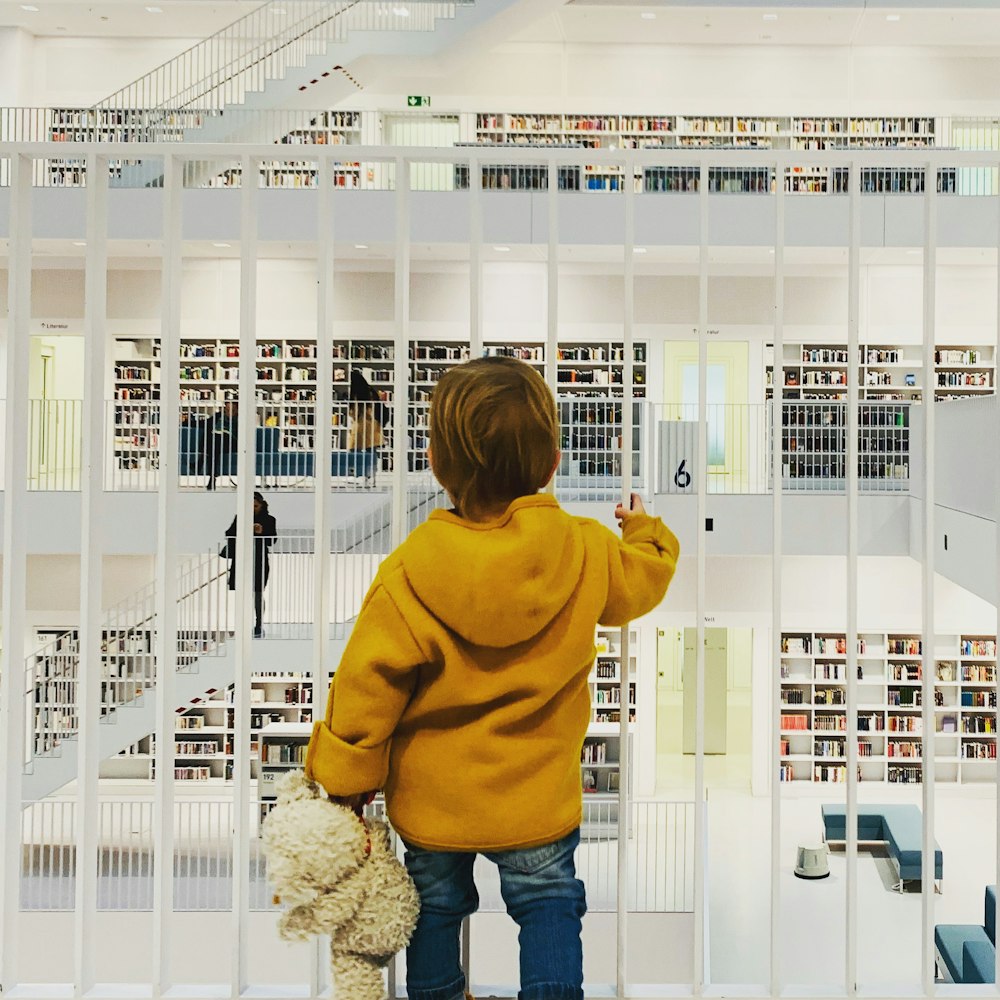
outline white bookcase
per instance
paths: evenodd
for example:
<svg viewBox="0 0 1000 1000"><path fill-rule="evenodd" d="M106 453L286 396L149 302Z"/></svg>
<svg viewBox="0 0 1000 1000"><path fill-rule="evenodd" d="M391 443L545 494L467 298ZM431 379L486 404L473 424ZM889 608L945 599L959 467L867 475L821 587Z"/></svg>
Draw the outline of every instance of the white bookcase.
<svg viewBox="0 0 1000 1000"><path fill-rule="evenodd" d="M873 342L860 345L857 372L860 400L873 400L919 402L928 390L928 376L924 373L922 347L919 343L895 344ZM845 399L850 368L846 343L785 342L781 363L781 379L784 399ZM996 350L994 345L945 344L936 346L934 370L929 378L936 399L959 398L996 392ZM772 399L775 380L775 361L772 347L765 363L765 396Z"/></svg>
<svg viewBox="0 0 1000 1000"><path fill-rule="evenodd" d="M235 741L233 689L229 687L202 698L176 717L175 734L175 780L220 783L232 779ZM254 674L251 679L251 720L250 741L252 777L260 777L261 735L269 726L299 725L311 730L312 710L312 682L309 674L276 672ZM104 763L101 772L102 777L145 779L153 777L154 738L150 735Z"/></svg>
<svg viewBox="0 0 1000 1000"><path fill-rule="evenodd" d="M636 692L639 636L637 630L629 630L629 663L624 665L620 629L599 627L595 639L596 657L588 682L591 701L591 721L585 738L581 756L581 775L584 792L592 794L616 794L619 788L621 735L620 724L623 688L628 691L628 707L630 730L636 721Z"/></svg>
<svg viewBox="0 0 1000 1000"><path fill-rule="evenodd" d="M780 782L839 783L846 781L847 658L844 632L783 632L781 663ZM919 784L926 736L923 732L921 638L911 633L865 633L858 636L858 698L859 780ZM935 637L935 730L932 734L935 781L970 783L993 781L996 766L997 686L996 638L991 635L952 635Z"/></svg>

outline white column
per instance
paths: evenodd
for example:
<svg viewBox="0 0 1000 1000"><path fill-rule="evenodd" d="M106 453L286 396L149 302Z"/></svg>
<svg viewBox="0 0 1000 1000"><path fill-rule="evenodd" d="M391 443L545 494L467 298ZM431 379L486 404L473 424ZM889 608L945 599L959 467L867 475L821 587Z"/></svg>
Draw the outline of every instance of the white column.
<svg viewBox="0 0 1000 1000"><path fill-rule="evenodd" d="M696 745L695 768L695 838L694 993L700 996L707 983L707 954L705 929L707 925L706 832L705 770L704 766L705 670L706 554L707 478L707 365L709 209L708 197L709 169L707 159L700 162L699 188L698 385L698 465L696 539Z"/></svg>
<svg viewBox="0 0 1000 1000"><path fill-rule="evenodd" d="M251 636L253 617L253 530L252 498L255 478L256 408L257 239L258 215L258 161L245 155L241 160L241 226L239 404L237 478L237 551L235 646L233 816L233 884L231 992L237 998L247 986L247 927L249 915L249 823L251 806L250 791L250 676L252 667Z"/></svg>
<svg viewBox="0 0 1000 1000"><path fill-rule="evenodd" d="M26 559L27 545L23 524L28 510L27 481L28 435L24 420L28 409L28 383L32 269L32 159L25 155L11 155L6 395L2 583L2 651L0 655L0 731L4 745L0 805L3 819L0 828L0 982L8 991L17 984L19 947L22 793L23 771L27 754L32 752L33 709L25 700Z"/></svg>
<svg viewBox="0 0 1000 1000"><path fill-rule="evenodd" d="M318 297L316 345L317 392L316 396L314 482L314 557L313 570L314 604L313 614L314 628L311 663L312 691L312 719L316 721L324 718L328 694L328 675L333 666L330 649L331 617L331 495L332 481L331 458L333 446L332 416L333 402L333 325L335 314L335 249L334 168L331 156L324 156L319 160L318 275ZM317 997L323 987L323 967L327 962L326 940L315 939L310 946L309 980L310 996Z"/></svg>
<svg viewBox="0 0 1000 1000"><path fill-rule="evenodd" d="M79 726L77 745L76 824L76 882L74 936L74 994L79 997L87 993L95 984L95 928L97 908L97 857L99 837L98 771L100 762L99 729L101 722L103 548L104 493L103 488L104 397L107 321L107 158L91 153L87 156L84 382L80 578L80 652L77 695Z"/></svg>
<svg viewBox="0 0 1000 1000"><path fill-rule="evenodd" d="M470 232L469 264L470 270L470 358L479 358L483 351L483 260L482 256L484 228L482 190L482 166L478 158L472 157L469 162Z"/></svg>
<svg viewBox="0 0 1000 1000"><path fill-rule="evenodd" d="M771 716L770 737L771 741L769 786L771 797L770 832L771 837L770 932L770 995L781 996L782 982L781 972L780 885L779 876L781 864L781 786L779 780L780 767L781 709L782 560L783 556L783 455L782 440L785 249L785 189L784 162L775 166L775 253L774 272L775 294L773 343L771 432L772 488L772 593L771 657L769 673Z"/></svg>
<svg viewBox="0 0 1000 1000"><path fill-rule="evenodd" d="M395 202L396 210L396 235L394 325L394 378L393 411L394 444L393 451L393 492L391 536L393 547L399 546L408 533L407 493L409 389L408 371L411 250L410 181L410 161L400 156L395 160L396 180Z"/></svg>
<svg viewBox="0 0 1000 1000"><path fill-rule="evenodd" d="M996 577L994 601L997 613L996 636L1000 641L1000 489L995 494L995 565ZM998 214L997 255L996 275L997 281L997 332L994 359L1000 359L1000 192L997 199ZM995 460L1000 467L1000 406L994 409L994 448ZM994 769L997 830L1000 830L1000 760ZM994 884L1000 886L1000 837L997 836ZM995 949L996 959L994 982L1000 984L1000 950ZM930 386L930 372L925 376L926 384ZM997 392L996 383L996 371L994 371L994 392ZM1000 163L996 168L1000 173Z"/></svg>
<svg viewBox="0 0 1000 1000"><path fill-rule="evenodd" d="M177 510L179 429L179 354L182 272L182 190L183 164L171 155L164 158L161 350L160 355L161 380L156 583L156 718L155 741L153 931L152 976L154 999L170 989L173 907L174 799L175 694L177 658L178 542Z"/></svg>
<svg viewBox="0 0 1000 1000"><path fill-rule="evenodd" d="M925 214L923 292L923 351L925 386L923 397L924 437L924 494L922 592L922 773L923 821L922 860L922 983L926 996L934 995L934 928L935 844L934 745L935 719L934 700L936 623L934 587L936 546L935 527L935 397L933 376L936 334L937 177L937 163L926 168L924 200Z"/></svg>
<svg viewBox="0 0 1000 1000"><path fill-rule="evenodd" d="M857 680L858 564L858 400L861 252L861 222L860 167L855 163L850 167L848 283L848 344L845 490L847 511L846 622L847 723L846 734L847 782L847 802L845 814L847 845L845 984L849 996L857 991L857 939L858 911L857 834L857 770L858 748L857 710L858 692Z"/></svg>
<svg viewBox="0 0 1000 1000"><path fill-rule="evenodd" d="M617 943L617 996L626 996L628 947L628 854L631 801L630 786L634 775L628 736L640 725L638 670L636 677L636 726L630 726L630 622L621 631L621 650L619 676L620 703L620 775L618 801ZM634 335L635 217L635 197L634 184L626 183L623 194L624 206L624 274L622 428L621 460L622 464L621 501L625 509L629 509L632 486L633 416ZM634 176L634 160L628 156L622 169L625 179ZM652 719L646 719L643 724L653 724Z"/></svg>
<svg viewBox="0 0 1000 1000"><path fill-rule="evenodd" d="M547 315L545 361L545 380L554 395L558 395L557 365L559 329L559 220L558 188L559 172L557 163L553 158L548 165L548 188L546 201L548 221L547 294ZM554 478L549 490L554 492Z"/></svg>

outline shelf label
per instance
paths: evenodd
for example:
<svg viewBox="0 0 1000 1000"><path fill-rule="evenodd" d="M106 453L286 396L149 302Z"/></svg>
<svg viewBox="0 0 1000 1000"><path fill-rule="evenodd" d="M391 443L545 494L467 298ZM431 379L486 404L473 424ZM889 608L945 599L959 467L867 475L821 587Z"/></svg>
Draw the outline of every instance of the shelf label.
<svg viewBox="0 0 1000 1000"><path fill-rule="evenodd" d="M409 95L407 99L407 106L411 108L424 107L429 107L431 104L431 100L430 96Z"/></svg>

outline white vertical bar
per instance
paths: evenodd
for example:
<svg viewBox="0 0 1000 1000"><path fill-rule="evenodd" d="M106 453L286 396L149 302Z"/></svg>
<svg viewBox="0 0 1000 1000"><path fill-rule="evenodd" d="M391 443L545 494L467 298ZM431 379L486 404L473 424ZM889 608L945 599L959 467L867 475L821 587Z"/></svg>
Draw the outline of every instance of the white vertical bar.
<svg viewBox="0 0 1000 1000"><path fill-rule="evenodd" d="M935 460L936 456L934 386L933 382L936 329L937 178L936 164L926 167L924 199L925 215L923 293L923 355L926 390L923 395L924 437L924 499L922 587L923 604L922 617L922 781L923 803L922 878L922 986L927 997L934 995L934 953L935 829L934 760L935 601L934 590L936 544L935 529Z"/></svg>
<svg viewBox="0 0 1000 1000"><path fill-rule="evenodd" d="M996 639L1000 640L1000 490L994 490L995 502L995 567L996 577L994 601L997 613L996 630ZM997 326L994 365L1000 357L1000 186L998 184L996 201L998 210L997 255L996 275L997 281ZM1000 751L994 767L996 814L996 828L1000 831ZM1000 465L1000 418L1000 406L994 406L994 453L999 467ZM1000 887L1000 835L996 840L995 874L994 883ZM994 981L1000 991L1000 950L995 949L995 958ZM996 384L997 373L994 369L994 394L998 391ZM926 385L930 386L930 374L924 376ZM1000 163L996 168L1000 175ZM996 738L1000 740L1000 734Z"/></svg>
<svg viewBox="0 0 1000 1000"><path fill-rule="evenodd" d="M783 537L783 458L782 435L785 266L785 200L784 167L783 163L776 165L775 204L775 292L772 379L771 437L772 441L772 567L771 772L768 784L771 794L770 833L771 837L770 908L770 996L781 996L780 866L781 862L781 787L779 780L781 761L780 750L781 728L781 664Z"/></svg>
<svg viewBox="0 0 1000 1000"><path fill-rule="evenodd" d="M335 312L334 286L335 264L335 226L333 165L330 156L323 156L318 165L319 200L318 237L318 297L316 367L317 386L314 442L315 446L313 592L313 633L311 674L312 684L311 717L315 721L323 717L328 695L327 677L330 665L331 535L331 502L333 434L332 425L333 393L333 340L332 329ZM310 946L309 979L310 996L318 997L321 987L321 962L326 950L317 938Z"/></svg>
<svg viewBox="0 0 1000 1000"><path fill-rule="evenodd" d="M393 469L392 518L391 535L393 547L399 546L407 534L406 497L408 450L408 404L409 292L411 254L410 215L410 163L401 156L395 160L396 176L396 246L395 269L393 401Z"/></svg>
<svg viewBox="0 0 1000 1000"><path fill-rule="evenodd" d="M861 255L861 222L860 167L852 162L850 169L848 281L848 348L845 491L847 506L846 618L847 682L847 803L845 816L847 844L845 984L848 995L855 995L857 988L857 932L858 910L857 853L857 706L858 690L857 686L858 476L858 394Z"/></svg>
<svg viewBox="0 0 1000 1000"><path fill-rule="evenodd" d="M630 804L630 786L632 775L632 760L629 746L630 724L630 623L626 623L621 630L621 650L619 676L620 736L619 765L617 882L617 996L626 996L628 947L628 859ZM626 184L623 193L624 223L624 274L622 432L621 460L622 464L622 505L629 510L632 485L633 406L632 395L634 368L633 348L634 344L635 210L634 184ZM634 173L633 159L627 157L623 169L624 176L629 179ZM636 681L636 715L638 723L638 675Z"/></svg>
<svg viewBox="0 0 1000 1000"><path fill-rule="evenodd" d="M248 155L241 158L241 230L238 459L237 498L236 648L234 697L233 840L233 909L231 987L233 997L239 997L246 986L247 932L249 907L250 713L250 676L253 664L251 646L253 557L252 504L255 462L256 414L257 212L259 185L259 163Z"/></svg>
<svg viewBox="0 0 1000 1000"><path fill-rule="evenodd" d="M548 166L548 190L547 194L548 222L547 299L547 326L545 358L545 380L554 394L558 394L557 368L559 325L559 238L558 167L555 160L550 160ZM554 481L549 490L554 490Z"/></svg>
<svg viewBox="0 0 1000 1000"><path fill-rule="evenodd" d="M707 895L706 891L705 824L706 816L704 754L705 681L706 541L705 533L707 509L707 363L709 208L708 199L709 168L707 160L702 159L699 168L699 280L698 329L698 466L696 539L696 733L695 784L695 824L694 993L700 996L706 984L705 966L706 960L705 924Z"/></svg>
<svg viewBox="0 0 1000 1000"><path fill-rule="evenodd" d="M26 689L25 608L27 541L23 527L27 506L28 435L21 419L28 407L28 386L32 267L32 158L19 154L11 156L7 350L4 480L2 587L0 602L3 641L0 656L0 731L4 742L0 807L3 819L0 829L0 983L8 991L18 983L17 963L20 895L22 780L29 713L24 702Z"/></svg>
<svg viewBox="0 0 1000 1000"><path fill-rule="evenodd" d="M469 160L470 236L470 358L479 358L483 352L483 243L484 229L482 187L482 168L479 160L474 157Z"/></svg>
<svg viewBox="0 0 1000 1000"><path fill-rule="evenodd" d="M174 780L175 695L178 641L177 516L179 425L179 349L182 270L182 163L174 156L164 157L161 359L161 375L156 602L156 687L155 774L153 812L153 1000L169 990L173 916Z"/></svg>
<svg viewBox="0 0 1000 1000"><path fill-rule="evenodd" d="M79 730L77 745L77 770L76 887L74 937L74 994L83 997L94 985L97 882L97 853L99 837L98 784L102 665L103 458L103 433L107 308L107 159L90 152L87 157L86 234L83 473L81 487L80 621L81 625L78 694Z"/></svg>

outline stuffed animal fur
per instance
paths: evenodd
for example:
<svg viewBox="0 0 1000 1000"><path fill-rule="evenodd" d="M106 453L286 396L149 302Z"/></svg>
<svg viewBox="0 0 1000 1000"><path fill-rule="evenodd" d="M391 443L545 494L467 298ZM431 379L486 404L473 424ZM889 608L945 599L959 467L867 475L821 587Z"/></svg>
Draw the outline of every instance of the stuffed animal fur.
<svg viewBox="0 0 1000 1000"><path fill-rule="evenodd" d="M298 771L291 772L277 784L277 803L264 822L262 835L267 861L267 875L285 907L279 919L279 931L286 940L304 940L321 933L331 936L331 962L336 997L346 1000L384 1000L382 970L410 940L419 915L419 897L411 879L391 849L388 826L379 821L362 821L348 808L329 801L322 789Z"/></svg>

